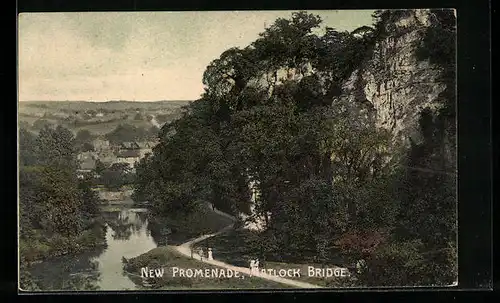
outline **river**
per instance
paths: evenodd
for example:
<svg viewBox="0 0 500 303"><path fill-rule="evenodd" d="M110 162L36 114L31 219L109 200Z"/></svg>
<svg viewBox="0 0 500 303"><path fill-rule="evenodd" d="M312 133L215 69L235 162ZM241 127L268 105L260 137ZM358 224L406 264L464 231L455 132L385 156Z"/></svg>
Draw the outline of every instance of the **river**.
<svg viewBox="0 0 500 303"><path fill-rule="evenodd" d="M29 273L39 282L42 289L61 290L133 290L137 287L128 276L122 271L122 256L128 259L142 254L158 246L157 242L153 238L148 228L147 209L122 206L117 209L103 210L102 214L105 221L107 230L106 235L107 247L93 250L85 253L56 257L32 266Z"/></svg>

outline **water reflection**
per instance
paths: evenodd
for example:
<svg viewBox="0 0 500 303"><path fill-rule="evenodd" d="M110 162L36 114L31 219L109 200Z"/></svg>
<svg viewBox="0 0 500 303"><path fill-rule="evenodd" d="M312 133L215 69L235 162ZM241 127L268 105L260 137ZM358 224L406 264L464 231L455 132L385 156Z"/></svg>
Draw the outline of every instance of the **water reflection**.
<svg viewBox="0 0 500 303"><path fill-rule="evenodd" d="M149 218L147 224L147 230L149 231L157 246L172 245L179 245L183 243L197 235L186 232L175 228L175 224L173 224L166 218L156 217L154 218Z"/></svg>
<svg viewBox="0 0 500 303"><path fill-rule="evenodd" d="M33 277L39 284L42 290L120 290L135 289L136 285L123 272L121 257L130 258L135 257L157 247L156 243L147 227L148 223L147 214L144 209L122 209L122 210L102 213L107 228L106 235L107 247L98 249L82 254L58 257L33 266L30 271Z"/></svg>
<svg viewBox="0 0 500 303"><path fill-rule="evenodd" d="M118 212L108 212L103 215L106 221L107 225L111 228L112 232L112 236L114 240L128 241L133 233L136 235L140 233L147 220L145 212L141 212L130 210L122 210Z"/></svg>
<svg viewBox="0 0 500 303"><path fill-rule="evenodd" d="M40 286L41 290L94 290L99 289L99 283L101 276L96 258L104 252L105 248L101 248L93 251L75 255L71 255L55 258L49 261L36 264L29 269L32 276Z"/></svg>

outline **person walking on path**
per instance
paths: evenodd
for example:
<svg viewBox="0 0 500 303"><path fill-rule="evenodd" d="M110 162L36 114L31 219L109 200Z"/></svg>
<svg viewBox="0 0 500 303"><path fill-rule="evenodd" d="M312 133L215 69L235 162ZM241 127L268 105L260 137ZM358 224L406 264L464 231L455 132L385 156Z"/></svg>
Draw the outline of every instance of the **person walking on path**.
<svg viewBox="0 0 500 303"><path fill-rule="evenodd" d="M252 258L252 260L250 260L249 265L250 273L251 277L254 273L254 266L255 262Z"/></svg>

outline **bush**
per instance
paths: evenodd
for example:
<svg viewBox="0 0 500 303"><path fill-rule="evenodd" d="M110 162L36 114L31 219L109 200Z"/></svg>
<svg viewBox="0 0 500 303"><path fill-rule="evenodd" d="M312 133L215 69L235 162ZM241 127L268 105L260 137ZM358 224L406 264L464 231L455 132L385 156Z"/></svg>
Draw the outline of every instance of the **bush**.
<svg viewBox="0 0 500 303"><path fill-rule="evenodd" d="M28 241L20 239L19 244L19 252L21 259L21 264L23 261L30 262L45 258L50 254L51 248L50 246L35 239L31 239Z"/></svg>
<svg viewBox="0 0 500 303"><path fill-rule="evenodd" d="M426 269L426 261L421 252L424 244L419 240L404 242L398 242L390 244L382 245L366 259L366 268L359 276L360 283L367 286L413 286L425 284L428 273Z"/></svg>
<svg viewBox="0 0 500 303"><path fill-rule="evenodd" d="M350 256L351 260L353 263L360 259L364 258L372 254L376 251L378 247L386 241L387 234L382 231L375 231L365 232L351 231L341 236L335 243L342 251L346 255Z"/></svg>
<svg viewBox="0 0 500 303"><path fill-rule="evenodd" d="M76 240L76 245L80 248L93 247L106 244L105 237L105 232L103 232L102 228L97 226L94 226L93 228L89 230L85 230Z"/></svg>

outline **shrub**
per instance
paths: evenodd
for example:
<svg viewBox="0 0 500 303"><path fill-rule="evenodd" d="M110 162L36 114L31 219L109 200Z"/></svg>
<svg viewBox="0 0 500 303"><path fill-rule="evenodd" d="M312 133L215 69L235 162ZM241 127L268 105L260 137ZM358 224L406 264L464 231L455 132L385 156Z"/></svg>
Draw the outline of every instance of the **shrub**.
<svg viewBox="0 0 500 303"><path fill-rule="evenodd" d="M360 283L367 286L408 286L421 285L425 283L427 273L426 268L426 261L421 252L423 245L419 239L413 241L392 243L379 246L366 260L366 268L359 276Z"/></svg>
<svg viewBox="0 0 500 303"><path fill-rule="evenodd" d="M20 240L19 243L19 251L22 263L24 261L30 262L44 258L49 255L51 249L48 245L37 240L32 240L28 241Z"/></svg>
<svg viewBox="0 0 500 303"><path fill-rule="evenodd" d="M346 233L339 238L335 243L346 255L350 255L352 259L351 261L355 262L360 259L368 256L372 254L376 251L378 247L386 241L387 235L384 231L367 231L363 232L357 231L352 231Z"/></svg>

